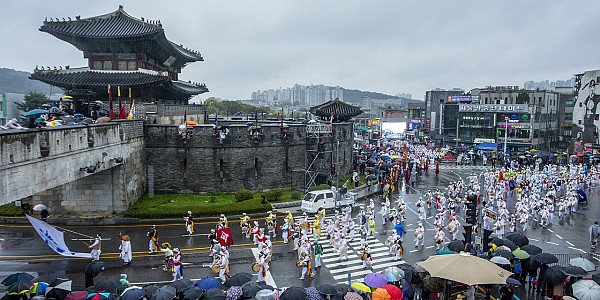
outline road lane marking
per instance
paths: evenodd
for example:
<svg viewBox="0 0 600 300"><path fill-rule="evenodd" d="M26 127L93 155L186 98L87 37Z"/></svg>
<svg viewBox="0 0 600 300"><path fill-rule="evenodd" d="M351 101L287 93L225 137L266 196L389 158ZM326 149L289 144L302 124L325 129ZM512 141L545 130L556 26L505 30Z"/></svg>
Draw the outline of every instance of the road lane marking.
<svg viewBox="0 0 600 300"><path fill-rule="evenodd" d="M409 253L417 252L419 250L417 249L413 249L415 250L410 250Z"/></svg>
<svg viewBox="0 0 600 300"><path fill-rule="evenodd" d="M269 269L267 269L265 278L265 282L267 285L271 285L273 288L277 288L277 287L271 274ZM258 248L251 248L253 254L256 260L258 261L259 256L259 252Z"/></svg>
<svg viewBox="0 0 600 300"><path fill-rule="evenodd" d="M429 249L435 247L433 246L427 246L426 249Z"/></svg>
<svg viewBox="0 0 600 300"><path fill-rule="evenodd" d="M560 235L556 234L556 235L559 239L563 239Z"/></svg>
<svg viewBox="0 0 600 300"><path fill-rule="evenodd" d="M554 231L550 229L547 229L549 232L554 233Z"/></svg>
<svg viewBox="0 0 600 300"><path fill-rule="evenodd" d="M534 241L540 241L538 239L530 238L528 239Z"/></svg>
<svg viewBox="0 0 600 300"><path fill-rule="evenodd" d="M568 241L564 241L571 246L574 246L574 244L573 244Z"/></svg>
<svg viewBox="0 0 600 300"><path fill-rule="evenodd" d="M554 245L560 245L557 243L547 241L546 243Z"/></svg>

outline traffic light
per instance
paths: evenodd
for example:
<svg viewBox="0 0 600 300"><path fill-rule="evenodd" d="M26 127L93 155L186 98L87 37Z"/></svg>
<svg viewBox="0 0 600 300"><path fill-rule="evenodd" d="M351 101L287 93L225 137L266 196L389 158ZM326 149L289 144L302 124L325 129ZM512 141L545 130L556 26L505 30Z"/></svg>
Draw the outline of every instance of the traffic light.
<svg viewBox="0 0 600 300"><path fill-rule="evenodd" d="M331 174L334 175L335 175L336 172L335 167L336 169L336 165L332 163L331 166Z"/></svg>
<svg viewBox="0 0 600 300"><path fill-rule="evenodd" d="M464 239L464 243L465 245L469 243L471 243L472 231L472 225L463 225L463 227L465 230L465 232L463 234Z"/></svg>
<svg viewBox="0 0 600 300"><path fill-rule="evenodd" d="M477 206L477 196L475 195L468 195L466 201L466 208L467 208L466 212L466 216L465 220L467 224L473 225L476 224L476 220L477 210L476 212Z"/></svg>

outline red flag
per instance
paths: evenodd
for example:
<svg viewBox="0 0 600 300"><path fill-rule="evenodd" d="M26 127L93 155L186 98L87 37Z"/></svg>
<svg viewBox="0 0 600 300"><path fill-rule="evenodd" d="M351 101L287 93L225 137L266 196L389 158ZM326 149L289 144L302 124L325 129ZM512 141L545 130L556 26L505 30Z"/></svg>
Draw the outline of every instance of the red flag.
<svg viewBox="0 0 600 300"><path fill-rule="evenodd" d="M127 117L125 106L123 103L120 108L120 110L119 114L118 119L126 119Z"/></svg>
<svg viewBox="0 0 600 300"><path fill-rule="evenodd" d="M113 104L112 99L112 95L110 85L108 85L108 89L109 103L109 118L112 120L114 117Z"/></svg>
<svg viewBox="0 0 600 300"><path fill-rule="evenodd" d="M231 235L230 228L222 228L217 230L217 234L218 240L221 246L229 246L233 244L233 240Z"/></svg>

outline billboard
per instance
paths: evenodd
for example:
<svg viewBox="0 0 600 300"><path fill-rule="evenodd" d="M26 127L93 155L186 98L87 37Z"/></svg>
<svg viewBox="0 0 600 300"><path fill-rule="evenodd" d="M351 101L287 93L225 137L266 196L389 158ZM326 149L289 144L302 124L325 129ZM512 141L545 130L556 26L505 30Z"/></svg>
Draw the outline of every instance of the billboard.
<svg viewBox="0 0 600 300"><path fill-rule="evenodd" d="M448 96L448 98L447 102L450 103L480 103L480 95L463 95L461 96Z"/></svg>

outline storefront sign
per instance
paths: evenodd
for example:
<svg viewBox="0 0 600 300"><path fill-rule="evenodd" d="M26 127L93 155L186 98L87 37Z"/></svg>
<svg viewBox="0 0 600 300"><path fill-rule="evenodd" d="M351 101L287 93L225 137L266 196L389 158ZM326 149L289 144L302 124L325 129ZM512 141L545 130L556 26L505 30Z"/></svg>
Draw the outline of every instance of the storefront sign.
<svg viewBox="0 0 600 300"><path fill-rule="evenodd" d="M474 143L478 144L483 143L495 143L496 141L497 140L493 139L477 138L475 138L474 141Z"/></svg>
<svg viewBox="0 0 600 300"><path fill-rule="evenodd" d="M480 103L480 95L464 95L460 96L456 95L454 96L448 96L448 103Z"/></svg>
<svg viewBox="0 0 600 300"><path fill-rule="evenodd" d="M528 112L528 104L508 104L504 105L502 104L498 105L494 104L459 104L459 112Z"/></svg>

